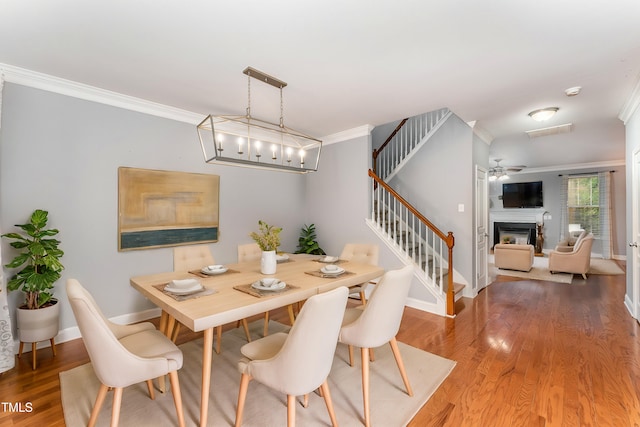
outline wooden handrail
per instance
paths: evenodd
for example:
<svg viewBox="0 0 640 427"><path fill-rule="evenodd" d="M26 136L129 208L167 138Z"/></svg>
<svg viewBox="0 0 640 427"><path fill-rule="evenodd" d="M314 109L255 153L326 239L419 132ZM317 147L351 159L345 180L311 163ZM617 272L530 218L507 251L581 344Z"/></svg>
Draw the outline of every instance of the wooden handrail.
<svg viewBox="0 0 640 427"><path fill-rule="evenodd" d="M397 200L421 222L427 226L431 231L446 243L448 250L448 271L447 278L446 301L446 309L447 315L451 316L455 315L455 293L453 281L453 249L455 242L453 233L450 231L446 234L443 232L432 223L414 207L387 184L375 174L373 170L369 169L368 174L374 181L374 188L380 185Z"/></svg>
<svg viewBox="0 0 640 427"><path fill-rule="evenodd" d="M377 158L379 154L389 143L397 133L404 125L407 122L408 118L404 118L397 126L394 130L385 141L378 149L373 150L373 161L372 163L373 167L373 171L377 173Z"/></svg>
<svg viewBox="0 0 640 427"><path fill-rule="evenodd" d="M376 183L384 188L391 194L414 215L439 237L446 242L449 249L452 249L455 243L455 240L452 232L450 231L446 234L438 228L425 217L414 207L385 182L376 175L375 172L369 169L368 174Z"/></svg>

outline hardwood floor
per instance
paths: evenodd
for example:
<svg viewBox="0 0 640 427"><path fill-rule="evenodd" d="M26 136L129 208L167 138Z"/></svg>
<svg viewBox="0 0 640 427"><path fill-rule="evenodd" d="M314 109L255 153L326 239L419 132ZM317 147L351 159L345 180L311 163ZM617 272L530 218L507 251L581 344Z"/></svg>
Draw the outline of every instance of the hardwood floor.
<svg viewBox="0 0 640 427"><path fill-rule="evenodd" d="M500 276L475 299L461 299L458 316L452 319L433 315L410 308L406 308L398 340L458 362L456 368L410 423L410 427L437 426L640 426L640 327L624 308L625 276L591 276L585 281L576 278L571 285L525 280ZM38 351L38 370L31 371L29 352L18 361L16 368L0 376L0 426L64 426L57 373L88 362L82 341L77 340L58 345L55 359L48 348ZM201 335L183 331L179 337L179 344ZM32 412L17 412L16 403L32 404ZM287 311L273 312L273 320L287 321ZM12 411L5 402L13 404Z"/></svg>

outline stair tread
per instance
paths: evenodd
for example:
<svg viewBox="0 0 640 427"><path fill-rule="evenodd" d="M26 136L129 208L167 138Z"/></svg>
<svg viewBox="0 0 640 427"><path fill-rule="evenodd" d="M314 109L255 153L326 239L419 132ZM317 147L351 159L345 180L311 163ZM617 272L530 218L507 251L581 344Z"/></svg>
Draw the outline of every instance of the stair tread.
<svg viewBox="0 0 640 427"><path fill-rule="evenodd" d="M465 284L457 283L455 282L453 283L454 287L454 294L457 294L463 290L466 286Z"/></svg>

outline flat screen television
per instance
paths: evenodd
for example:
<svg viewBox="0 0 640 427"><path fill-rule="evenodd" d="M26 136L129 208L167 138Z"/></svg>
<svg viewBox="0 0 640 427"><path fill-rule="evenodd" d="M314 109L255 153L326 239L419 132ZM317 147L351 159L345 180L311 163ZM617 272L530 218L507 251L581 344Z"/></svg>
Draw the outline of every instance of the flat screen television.
<svg viewBox="0 0 640 427"><path fill-rule="evenodd" d="M503 183L503 192L502 199L504 208L532 208L543 207L543 202L542 181L535 182L509 183Z"/></svg>

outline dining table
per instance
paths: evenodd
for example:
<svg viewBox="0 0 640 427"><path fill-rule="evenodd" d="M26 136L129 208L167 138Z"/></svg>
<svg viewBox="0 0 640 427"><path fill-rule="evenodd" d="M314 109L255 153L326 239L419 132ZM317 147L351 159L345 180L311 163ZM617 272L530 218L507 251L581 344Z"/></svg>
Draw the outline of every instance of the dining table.
<svg viewBox="0 0 640 427"><path fill-rule="evenodd" d="M211 377L214 327L233 322L303 301L313 296L342 286L349 287L360 285L379 277L384 273L384 269L379 266L336 259L326 262L326 257L304 254L288 254L283 257L286 261L278 263L276 273L272 275L261 274L260 260L224 265L224 272L208 272L204 265L203 270L187 272L165 272L133 277L130 280L130 285L162 310L161 330L170 336L171 324L176 321L195 332L203 332L202 375L201 383L200 426L207 425L209 393ZM185 279L195 279L202 285L203 291L193 295L181 296L163 290L166 285ZM285 284L285 288L274 291L254 288L253 284L266 277L274 277ZM321 269L329 264L336 265L344 271L340 274L324 274Z"/></svg>

